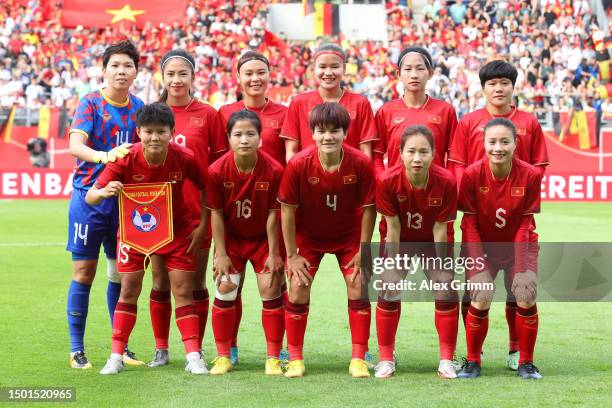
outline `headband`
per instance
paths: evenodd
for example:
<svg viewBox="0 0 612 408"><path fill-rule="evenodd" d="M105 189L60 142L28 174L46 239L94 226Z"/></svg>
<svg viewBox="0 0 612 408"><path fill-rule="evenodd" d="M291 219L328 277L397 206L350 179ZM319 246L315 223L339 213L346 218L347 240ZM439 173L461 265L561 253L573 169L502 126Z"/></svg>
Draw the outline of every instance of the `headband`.
<svg viewBox="0 0 612 408"><path fill-rule="evenodd" d="M195 71L195 68L194 63L187 58L183 56L177 55L172 55L165 59L161 66L162 72L163 70L165 65L170 59L175 58L179 58L184 60L189 63L189 64L192 68L193 71Z"/></svg>
<svg viewBox="0 0 612 408"><path fill-rule="evenodd" d="M346 61L346 58L344 54L338 51L330 50L321 50L323 51L318 51L314 56L315 59L322 55L326 54L330 54L335 55L341 58L343 62Z"/></svg>
<svg viewBox="0 0 612 408"><path fill-rule="evenodd" d="M425 54L422 53L417 51L411 51L409 52L408 52L402 57L398 63L398 68L402 68L401 67L403 61L408 55L413 54L417 54L424 58L425 64L428 69L433 69L432 64Z"/></svg>

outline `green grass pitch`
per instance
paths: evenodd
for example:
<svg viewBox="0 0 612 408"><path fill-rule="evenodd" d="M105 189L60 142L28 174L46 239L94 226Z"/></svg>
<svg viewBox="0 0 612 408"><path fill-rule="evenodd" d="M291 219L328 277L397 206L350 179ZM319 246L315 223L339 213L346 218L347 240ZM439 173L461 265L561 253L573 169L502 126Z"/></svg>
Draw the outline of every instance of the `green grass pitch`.
<svg viewBox="0 0 612 408"><path fill-rule="evenodd" d="M230 407L247 406L435 406L608 406L612 371L610 340L612 336L612 305L603 303L543 303L539 305L541 320L535 359L545 378L538 382L524 382L505 368L507 332L502 303L493 304L489 334L485 346L482 378L472 381L444 381L437 378L437 338L433 322L433 304L404 304L397 340L399 359L397 376L388 380L367 379L353 380L347 374L350 346L345 290L335 260L329 256L325 258L314 285L305 349L307 375L304 379L266 378L263 374L265 347L260 314L261 305L252 274L248 274L244 292L244 313L239 338L241 364L225 377L191 376L183 371L184 350L174 323L171 332L171 365L163 368L129 367L120 375L105 377L98 374L110 352L111 329L105 301L106 281L104 262L100 263L99 274L92 291L86 335L87 353L94 366L94 370L78 371L68 367L69 342L65 313L66 295L71 273L70 256L63 247L66 237L67 201L1 201L0 205L1 337L0 386L76 386L77 401L66 406ZM541 241L609 241L612 224L612 205L596 203L545 203L537 220ZM142 359L151 359L154 349L147 299L151 280L147 278L140 302L140 314L129 345ZM210 322L206 331L205 352L208 362L215 356ZM460 327L458 346L459 357L465 355L464 333ZM375 326L373 319L370 346L376 356Z"/></svg>

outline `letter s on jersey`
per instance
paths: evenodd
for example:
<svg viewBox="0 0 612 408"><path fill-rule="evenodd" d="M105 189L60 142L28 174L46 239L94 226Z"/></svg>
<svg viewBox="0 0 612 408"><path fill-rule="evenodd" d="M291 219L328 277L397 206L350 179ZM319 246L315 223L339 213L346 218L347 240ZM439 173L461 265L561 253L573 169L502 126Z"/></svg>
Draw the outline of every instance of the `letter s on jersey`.
<svg viewBox="0 0 612 408"><path fill-rule="evenodd" d="M497 221L495 224L496 227L500 228L500 229L505 227L506 225L506 220L504 217L507 213L505 209L503 208L498 208L496 211L496 217Z"/></svg>

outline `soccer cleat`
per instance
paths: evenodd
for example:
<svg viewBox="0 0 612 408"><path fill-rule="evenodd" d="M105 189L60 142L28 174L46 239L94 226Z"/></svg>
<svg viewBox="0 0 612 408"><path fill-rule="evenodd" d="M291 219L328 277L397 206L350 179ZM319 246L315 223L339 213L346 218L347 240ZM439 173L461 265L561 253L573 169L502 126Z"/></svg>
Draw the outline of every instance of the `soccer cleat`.
<svg viewBox="0 0 612 408"><path fill-rule="evenodd" d="M281 360L281 364L285 364L284 365L288 364L290 357L290 356L287 350L286 349L282 349L279 355L279 360Z"/></svg>
<svg viewBox="0 0 612 408"><path fill-rule="evenodd" d="M232 346L230 350L230 357L231 363L233 366L237 365L239 361L238 352L238 347L236 346Z"/></svg>
<svg viewBox="0 0 612 408"><path fill-rule="evenodd" d="M100 374L105 375L112 375L117 374L123 370L124 366L121 355L113 353L107 361L105 365L100 372Z"/></svg>
<svg viewBox="0 0 612 408"><path fill-rule="evenodd" d="M440 360L439 366L438 369L438 374L441 378L448 379L452 379L457 378L456 368L452 360L448 360L447 359L443 360Z"/></svg>
<svg viewBox="0 0 612 408"><path fill-rule="evenodd" d="M209 372L205 362L201 357L199 352L191 352L186 355L186 360L185 371L186 371L192 374L198 375L209 374ZM166 355L167 357L167 350Z"/></svg>
<svg viewBox="0 0 612 408"><path fill-rule="evenodd" d="M305 373L306 369L305 368L304 361L302 360L293 360L288 363L286 373L285 371L284 376L288 378L292 378L303 377Z"/></svg>
<svg viewBox="0 0 612 408"><path fill-rule="evenodd" d="M509 369L514 371L518 370L520 353L517 351L513 351L515 352L509 352L506 362Z"/></svg>
<svg viewBox="0 0 612 408"><path fill-rule="evenodd" d="M378 378L388 378L394 375L396 370L396 366L395 362L391 361L383 361L379 362L374 369L375 371L375 377Z"/></svg>
<svg viewBox="0 0 612 408"><path fill-rule="evenodd" d="M524 379L541 379L542 375L539 372L538 368L531 362L525 362L518 367L517 372L518 376Z"/></svg>
<svg viewBox="0 0 612 408"><path fill-rule="evenodd" d="M370 377L370 375L367 364L363 359L353 358L350 363L349 368L349 374L354 378L365 378Z"/></svg>
<svg viewBox="0 0 612 408"><path fill-rule="evenodd" d="M212 362L213 366L210 371L210 375L223 375L228 373L232 368L232 366L230 358L226 356L217 356Z"/></svg>
<svg viewBox="0 0 612 408"><path fill-rule="evenodd" d="M123 358L123 362L125 365L138 366L145 365L145 362L140 360L136 357L135 353L129 350L126 345L126 348L124 349Z"/></svg>
<svg viewBox="0 0 612 408"><path fill-rule="evenodd" d="M265 363L265 374L267 375L274 376L278 376L283 375L283 373L280 360L276 358L267 358L266 362Z"/></svg>
<svg viewBox="0 0 612 408"><path fill-rule="evenodd" d="M85 351L79 351L71 353L70 358L70 364L72 368L81 369L88 369L92 368L92 365L88 360L84 352Z"/></svg>
<svg viewBox="0 0 612 408"><path fill-rule="evenodd" d="M169 364L169 354L167 349L157 349L155 355L154 360L152 361L147 364L148 366L153 368L154 367L164 366Z"/></svg>
<svg viewBox="0 0 612 408"><path fill-rule="evenodd" d="M475 361L465 361L460 372L457 375L458 378L476 378L480 376L481 370L481 364Z"/></svg>

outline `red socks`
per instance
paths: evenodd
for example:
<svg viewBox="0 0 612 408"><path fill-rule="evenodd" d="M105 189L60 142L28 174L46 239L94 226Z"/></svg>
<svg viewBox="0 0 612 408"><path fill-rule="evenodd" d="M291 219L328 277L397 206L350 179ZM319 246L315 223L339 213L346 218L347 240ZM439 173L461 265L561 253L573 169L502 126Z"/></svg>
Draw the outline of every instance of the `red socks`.
<svg viewBox="0 0 612 408"><path fill-rule="evenodd" d="M137 305L117 302L114 314L113 323L112 346L112 353L123 354L130 335L136 322L137 314Z"/></svg>
<svg viewBox="0 0 612 408"><path fill-rule="evenodd" d="M285 314L282 295L278 298L270 300L263 300L262 317L262 324L266 338L267 350L267 357L279 358L280 352L282 345L285 329Z"/></svg>
<svg viewBox="0 0 612 408"><path fill-rule="evenodd" d="M368 343L370 334L371 312L371 306L368 301L358 300L352 300L348 299L348 306L349 322L352 341L352 358L364 359L365 354L368 350Z"/></svg>
<svg viewBox="0 0 612 408"><path fill-rule="evenodd" d="M240 324L242 315L242 302L241 293L238 293L237 297L235 301L235 320L232 337L231 343L231 347L237 347L237 337Z"/></svg>
<svg viewBox="0 0 612 408"><path fill-rule="evenodd" d="M194 304L196 312L199 322L199 330L198 334L199 342L199 349L202 350L202 344L205 330L207 322L209 306L209 294L207 289L202 290L197 290L193 291Z"/></svg>
<svg viewBox="0 0 612 408"><path fill-rule="evenodd" d="M458 302L451 302L435 301L435 326L438 333L439 340L440 360L452 360L455 352L457 339L458 325L459 306Z"/></svg>
<svg viewBox="0 0 612 408"><path fill-rule="evenodd" d="M234 331L236 314L234 301L225 301L215 298L213 303L212 312L212 326L218 355L229 357L233 333Z"/></svg>
<svg viewBox="0 0 612 408"><path fill-rule="evenodd" d="M481 355L482 347L488 331L488 317L489 309L483 310L479 310L472 306L470 306L465 323L467 347L467 360L472 361L481 362Z"/></svg>
<svg viewBox="0 0 612 408"><path fill-rule="evenodd" d="M393 355L395 342L395 338L400 317L400 302L390 302L379 299L377 303L376 314L376 323L379 352L380 361L393 361Z"/></svg>
<svg viewBox="0 0 612 408"><path fill-rule="evenodd" d="M185 347L186 353L197 352L199 351L199 344L198 337L199 327L199 322L194 305L186 305L175 309L175 313L176 323L181 334Z"/></svg>
<svg viewBox="0 0 612 408"><path fill-rule="evenodd" d="M525 309L518 307L517 309L515 325L519 343L520 357L519 364L522 364L526 362L533 362L533 357L535 345L537 337L539 320L538 318L537 305L534 304L531 308Z"/></svg>
<svg viewBox="0 0 612 408"><path fill-rule="evenodd" d="M519 344L517 335L516 324L516 314L518 306L516 302L506 301L506 305L505 310L506 319L509 331L509 351L512 352L519 350Z"/></svg>
<svg viewBox="0 0 612 408"><path fill-rule="evenodd" d="M306 329L309 310L309 304L297 304L287 301L285 307L285 324L287 335L288 350L291 360L303 360L303 350L304 338Z"/></svg>
<svg viewBox="0 0 612 408"><path fill-rule="evenodd" d="M168 349L168 341L172 309L170 291L157 291L152 289L150 293L150 304L149 302L151 321L156 345L156 349Z"/></svg>

